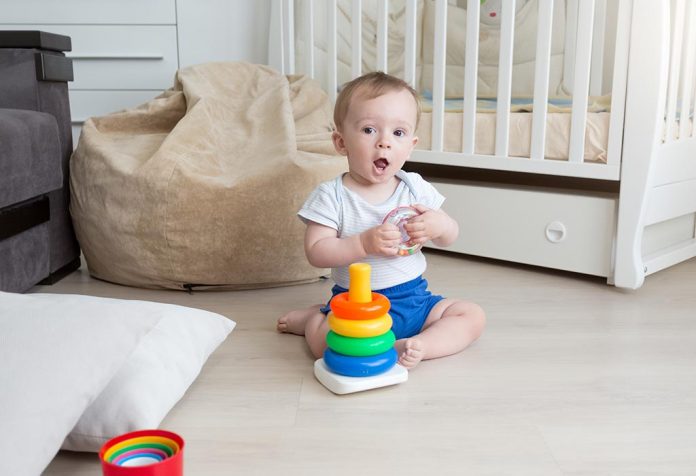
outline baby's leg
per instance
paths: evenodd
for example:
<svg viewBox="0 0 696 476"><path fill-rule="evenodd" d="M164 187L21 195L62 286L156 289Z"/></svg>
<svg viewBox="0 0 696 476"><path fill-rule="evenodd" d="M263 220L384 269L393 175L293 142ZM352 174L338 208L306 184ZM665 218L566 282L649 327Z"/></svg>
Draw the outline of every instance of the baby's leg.
<svg viewBox="0 0 696 476"><path fill-rule="evenodd" d="M322 306L321 303L308 308L299 310L292 311L278 319L277 328L278 332L290 333L298 335L304 335L308 345L312 353L316 358L320 358L326 348L326 335L329 329L327 320L325 316L320 310Z"/></svg>
<svg viewBox="0 0 696 476"><path fill-rule="evenodd" d="M328 320L324 314L319 311L308 319L305 328L305 339L311 351L315 358L319 358L323 357L324 352L327 348L326 339L329 329Z"/></svg>
<svg viewBox="0 0 696 476"><path fill-rule="evenodd" d="M280 317L277 322L277 331L284 333L290 333L298 335L305 335L305 327L308 319L312 316L318 313L320 314L321 304L317 304L308 308L296 310L294 310Z"/></svg>
<svg viewBox="0 0 696 476"><path fill-rule="evenodd" d="M401 339L396 342L396 348L399 355L399 363L406 368L413 368L422 360L442 357L459 352L468 346L480 336L485 325L485 315L481 307L474 303L450 299L444 299L434 306L425 322L421 333L411 338Z"/></svg>

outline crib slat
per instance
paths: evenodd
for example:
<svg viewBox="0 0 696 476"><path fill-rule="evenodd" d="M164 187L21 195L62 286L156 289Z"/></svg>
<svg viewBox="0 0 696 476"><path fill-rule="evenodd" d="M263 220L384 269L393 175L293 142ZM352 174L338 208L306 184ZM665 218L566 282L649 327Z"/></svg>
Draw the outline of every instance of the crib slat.
<svg viewBox="0 0 696 476"><path fill-rule="evenodd" d="M513 50L514 36L515 4L516 0L510 0L502 3L498 79L496 121L495 155L500 156L507 156L509 149L509 131Z"/></svg>
<svg viewBox="0 0 696 476"><path fill-rule="evenodd" d="M417 0L407 0L406 6L405 25L405 35L404 80L415 89L417 87L416 82L416 55L417 33Z"/></svg>
<svg viewBox="0 0 696 476"><path fill-rule="evenodd" d="M286 49L284 32L285 26L286 21L284 17L284 7L283 2L277 3L279 12L278 13L279 23L278 28L280 41L279 44L279 57L280 55L279 67L280 73L284 75L285 73L285 49Z"/></svg>
<svg viewBox="0 0 696 476"><path fill-rule="evenodd" d="M682 52L683 32L683 22L685 6L684 0L676 0L675 10L672 16L672 26L671 24L672 36L670 46L670 58L669 77L667 93L667 109L666 116L667 132L665 136L665 142L672 142L675 131L677 100Z"/></svg>
<svg viewBox="0 0 696 476"><path fill-rule="evenodd" d="M573 78L574 74L577 27L578 9L580 0L566 0L566 15L565 36L563 70L564 85L571 94L573 90Z"/></svg>
<svg viewBox="0 0 696 476"><path fill-rule="evenodd" d="M307 59L306 72L311 78L315 78L315 67L314 44L314 0L308 0L308 13L305 19L305 26L307 33L307 43L306 47L307 51Z"/></svg>
<svg viewBox="0 0 696 476"><path fill-rule="evenodd" d="M679 127L679 139L685 138L689 137L690 111L693 88L694 58L694 43L696 40L696 4L691 0L688 4L687 14L684 20L686 29L685 36L687 39L684 55L684 68L682 72L682 90Z"/></svg>
<svg viewBox="0 0 696 476"><path fill-rule="evenodd" d="M692 91L692 99L690 103L690 111L696 111L696 74L694 74L694 79L688 87L690 87ZM696 137L696 127L693 127L696 123L695 121L693 125L692 123L691 137ZM696 120L696 116L692 118L692 122ZM695 236L696 234L696 224L695 226Z"/></svg>
<svg viewBox="0 0 696 476"><path fill-rule="evenodd" d="M574 79L569 150L569 162L582 162L584 158L584 144L587 115L592 41L594 5L594 0L582 0L579 5L578 15Z"/></svg>
<svg viewBox="0 0 696 476"><path fill-rule="evenodd" d="M553 0L539 0L538 9L537 39L535 60L536 64L535 75L534 96L530 158L534 160L542 160L545 156L545 148L546 126L548 95L550 64L552 24L554 4Z"/></svg>
<svg viewBox="0 0 696 476"><path fill-rule="evenodd" d="M387 63L388 59L388 10L388 0L381 0L378 6L377 45L377 62L376 69L379 71L388 72L388 67Z"/></svg>
<svg viewBox="0 0 696 476"><path fill-rule="evenodd" d="M352 39L352 52L351 75L352 78L356 78L362 74L362 0L353 0L352 5L351 23Z"/></svg>
<svg viewBox="0 0 696 476"><path fill-rule="evenodd" d="M592 46L590 77L590 94L594 96L599 96L603 94L604 51L605 43L606 4L606 0L596 0L595 7Z"/></svg>
<svg viewBox="0 0 696 476"><path fill-rule="evenodd" d="M436 0L434 37L433 80L432 131L431 150L436 151L442 151L444 138L444 113L446 58L446 36L447 14L447 0Z"/></svg>
<svg viewBox="0 0 696 476"><path fill-rule="evenodd" d="M286 61L285 74L295 74L295 57L294 34L294 4L293 0L283 0L283 5L282 9L285 14L286 21L285 22L284 37Z"/></svg>
<svg viewBox="0 0 696 476"><path fill-rule="evenodd" d="M607 154L607 166L619 166L621 158L624 126L625 104L630 36L630 30L632 11L632 0L620 0L618 8L615 44L615 53L613 69L611 107Z"/></svg>
<svg viewBox="0 0 696 476"><path fill-rule="evenodd" d="M469 154L473 154L475 149L475 133L477 102L477 87L478 65L479 48L480 0L469 0L467 6L467 22L466 51L464 81L464 102L462 127L462 152Z"/></svg>
<svg viewBox="0 0 696 476"><path fill-rule="evenodd" d="M335 102L337 94L337 41L336 37L337 23L336 17L337 11L337 5L336 0L328 0L327 11L327 69L327 92L332 103Z"/></svg>

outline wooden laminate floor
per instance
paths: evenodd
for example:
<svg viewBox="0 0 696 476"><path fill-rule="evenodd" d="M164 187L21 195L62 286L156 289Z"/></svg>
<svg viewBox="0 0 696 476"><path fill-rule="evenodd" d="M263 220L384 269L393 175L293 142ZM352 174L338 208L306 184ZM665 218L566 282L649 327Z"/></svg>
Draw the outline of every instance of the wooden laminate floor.
<svg viewBox="0 0 696 476"><path fill-rule="evenodd" d="M325 300L331 287L328 281L292 287L236 292L181 292L134 289L93 280L83 268L54 286L36 287L34 292L55 292L158 301L203 308L235 319L238 326L209 360L198 378L161 426L180 433L186 441L185 460L187 476L238 475L389 475L394 474L465 475L696 475L696 259L648 277L639 291L623 291L606 285L601 279L452 255L429 253L427 277L434 292L476 300L487 311L488 323L482 338L462 354L423 363L411 372L406 384L344 396L332 395L313 378L311 358L301 337L275 333L275 321L285 311ZM96 455L60 452L44 474L48 476L101 475Z"/></svg>

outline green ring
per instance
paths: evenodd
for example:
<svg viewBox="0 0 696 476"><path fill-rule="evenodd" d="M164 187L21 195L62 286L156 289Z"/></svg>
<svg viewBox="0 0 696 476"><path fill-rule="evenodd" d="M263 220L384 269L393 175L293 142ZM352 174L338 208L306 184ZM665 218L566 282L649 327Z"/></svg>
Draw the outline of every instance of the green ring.
<svg viewBox="0 0 696 476"><path fill-rule="evenodd" d="M340 354L351 356L370 356L379 354L385 352L394 346L395 340L395 334L390 330L385 333L380 335L370 337L362 338L343 336L331 331L328 332L326 339L328 347Z"/></svg>
<svg viewBox="0 0 696 476"><path fill-rule="evenodd" d="M159 443L151 442L153 443L143 443L127 446L117 451L110 457L109 462L112 462L115 458L124 453L135 449L146 448L154 448L159 449L165 452L170 458L173 454L172 448L166 445Z"/></svg>

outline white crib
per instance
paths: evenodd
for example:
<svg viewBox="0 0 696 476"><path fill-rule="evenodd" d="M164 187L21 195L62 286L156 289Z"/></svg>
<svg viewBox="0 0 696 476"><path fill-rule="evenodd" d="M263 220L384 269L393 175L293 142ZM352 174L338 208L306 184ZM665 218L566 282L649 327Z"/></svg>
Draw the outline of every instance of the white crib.
<svg viewBox="0 0 696 476"><path fill-rule="evenodd" d="M341 83L368 70L383 70L402 77L429 98L419 131L421 141L408 166L427 176L447 198L444 208L460 222L461 236L449 249L464 253L602 276L617 287L640 288L644 277L696 255L696 144L691 121L695 101L696 2L635 0L504 0L492 27L481 14L496 2L456 0L277 0L271 26L279 40L270 48L271 62L286 74L308 74L322 82L332 101ZM491 55L490 44L496 45L497 65L484 64L483 59ZM481 109L481 96L493 96L488 105L490 112ZM605 102L606 110L592 108L597 96ZM531 27L519 20L525 15L534 20ZM562 105L553 103L561 95Z"/></svg>

